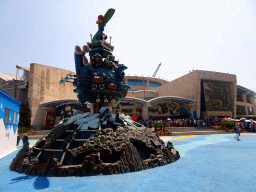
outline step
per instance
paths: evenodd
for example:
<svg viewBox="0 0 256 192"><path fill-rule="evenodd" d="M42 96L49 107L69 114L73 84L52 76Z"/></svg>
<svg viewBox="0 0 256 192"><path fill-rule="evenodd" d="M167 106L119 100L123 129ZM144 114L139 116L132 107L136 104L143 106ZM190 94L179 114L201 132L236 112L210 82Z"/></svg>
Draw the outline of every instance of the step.
<svg viewBox="0 0 256 192"><path fill-rule="evenodd" d="M51 131L52 130L40 130L36 131L35 135L44 135Z"/></svg>

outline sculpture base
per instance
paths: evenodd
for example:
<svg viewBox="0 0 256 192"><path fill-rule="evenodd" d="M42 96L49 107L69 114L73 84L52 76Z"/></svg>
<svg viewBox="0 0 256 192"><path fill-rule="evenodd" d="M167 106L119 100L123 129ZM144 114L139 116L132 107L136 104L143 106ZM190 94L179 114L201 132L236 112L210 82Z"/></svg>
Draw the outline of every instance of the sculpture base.
<svg viewBox="0 0 256 192"><path fill-rule="evenodd" d="M124 126L119 125L115 131L111 128L107 128L109 122L116 123L109 116L109 121L105 122L106 128L94 130L86 129L82 129L76 123L87 119L79 118L77 114L76 120L66 122L56 127L50 132L38 141L33 148L29 149L28 143L22 148L13 160L10 166L10 169L17 172L31 175L42 176L82 176L118 174L143 170L168 164L174 162L180 158L178 151L174 149L172 143L168 142L167 147L160 138L145 127L137 127L135 124L131 125L131 120L122 119ZM83 115L79 114L80 118Z"/></svg>

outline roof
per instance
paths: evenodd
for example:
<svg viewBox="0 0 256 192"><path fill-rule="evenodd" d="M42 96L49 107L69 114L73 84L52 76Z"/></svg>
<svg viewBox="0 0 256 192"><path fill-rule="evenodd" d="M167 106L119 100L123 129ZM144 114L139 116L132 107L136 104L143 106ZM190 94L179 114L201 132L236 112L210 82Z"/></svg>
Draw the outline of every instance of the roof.
<svg viewBox="0 0 256 192"><path fill-rule="evenodd" d="M249 94L248 93L256 94L255 92L251 90L240 85L237 85L237 92L245 93Z"/></svg>
<svg viewBox="0 0 256 192"><path fill-rule="evenodd" d="M12 74L2 73L0 73L0 78L1 78L6 81L10 81L14 79L16 80L16 75ZM18 76L18 79L22 78L20 77L22 76Z"/></svg>
<svg viewBox="0 0 256 192"><path fill-rule="evenodd" d="M4 91L0 89L0 96L3 97L7 98L17 105L20 106L22 103L16 99L14 98Z"/></svg>
<svg viewBox="0 0 256 192"><path fill-rule="evenodd" d="M157 102L164 101L169 101L174 102L180 104L187 104L185 105L194 104L195 102L195 100L193 99L181 97L171 96L165 96L161 97L157 97L147 101L147 100L140 99L135 97L127 97L121 100L124 101L128 101L143 105L152 105Z"/></svg>
<svg viewBox="0 0 256 192"><path fill-rule="evenodd" d="M27 67L16 65L17 70L18 69L21 69L25 70L29 72L31 70L29 69L31 68Z"/></svg>

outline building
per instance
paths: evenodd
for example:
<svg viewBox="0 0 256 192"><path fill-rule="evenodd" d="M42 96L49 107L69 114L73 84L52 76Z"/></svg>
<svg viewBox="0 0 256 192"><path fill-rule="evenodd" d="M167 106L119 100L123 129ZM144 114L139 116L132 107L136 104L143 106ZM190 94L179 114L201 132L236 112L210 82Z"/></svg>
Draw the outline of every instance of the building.
<svg viewBox="0 0 256 192"><path fill-rule="evenodd" d="M119 112L144 119L153 118L185 118L226 117L239 118L241 117L256 118L256 108L255 99L256 93L248 89L237 84L236 75L217 72L196 70L172 81L168 81L157 78L138 76L125 76L125 81L131 88L128 93L126 98L118 103L111 105L113 112ZM68 74L74 75L75 73L67 70L43 65L34 63L31 63L29 69L18 66L24 73L20 80L3 80L5 75L0 75L0 87L11 90L15 93L14 88L9 87L16 82L16 89L21 84L27 88L27 97L30 103L32 115L32 124L37 129L51 128L60 121L61 116L65 116L72 115L73 109L84 110L92 110L91 104L84 105L80 105L76 95L73 91L74 87L72 83L59 84L59 81ZM17 97L17 92L23 92L19 89L15 92ZM30 80L26 83L26 78ZM21 97L26 99L26 96ZM8 82L9 86L5 84Z"/></svg>
<svg viewBox="0 0 256 192"><path fill-rule="evenodd" d="M28 95L29 77L29 71L30 69L26 67L22 67L17 65L16 68L16 75L3 73L0 73L0 89L4 90L7 93L14 98L18 100L23 103L26 103L28 99ZM22 72L21 76L20 74L19 76L19 72Z"/></svg>
<svg viewBox="0 0 256 192"><path fill-rule="evenodd" d="M10 153L16 149L17 137L17 133L19 117L19 110L21 103L2 90L0 88L0 147L0 157L2 157Z"/></svg>
<svg viewBox="0 0 256 192"><path fill-rule="evenodd" d="M208 71L195 70L181 77L170 82L164 87L159 87L157 90L159 96L166 96L170 95L175 96L180 96L188 98L195 99L195 104L194 109L196 113L197 118L204 117L230 117L234 118L245 117L252 118L256 117L255 92L241 86L237 85L236 75L231 74Z"/></svg>

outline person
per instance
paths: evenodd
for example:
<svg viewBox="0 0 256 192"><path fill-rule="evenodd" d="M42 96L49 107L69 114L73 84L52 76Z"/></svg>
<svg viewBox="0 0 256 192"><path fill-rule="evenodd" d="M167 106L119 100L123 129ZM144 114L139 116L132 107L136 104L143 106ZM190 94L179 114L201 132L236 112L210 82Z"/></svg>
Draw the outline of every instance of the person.
<svg viewBox="0 0 256 192"><path fill-rule="evenodd" d="M23 137L23 146L27 141L28 143L28 137L26 133L25 134Z"/></svg>
<svg viewBox="0 0 256 192"><path fill-rule="evenodd" d="M19 132L18 131L17 138L17 142L16 146L19 146L20 138Z"/></svg>
<svg viewBox="0 0 256 192"><path fill-rule="evenodd" d="M239 127L237 123L235 125L236 137L235 135L234 139L239 140L241 140L239 138L240 136Z"/></svg>

